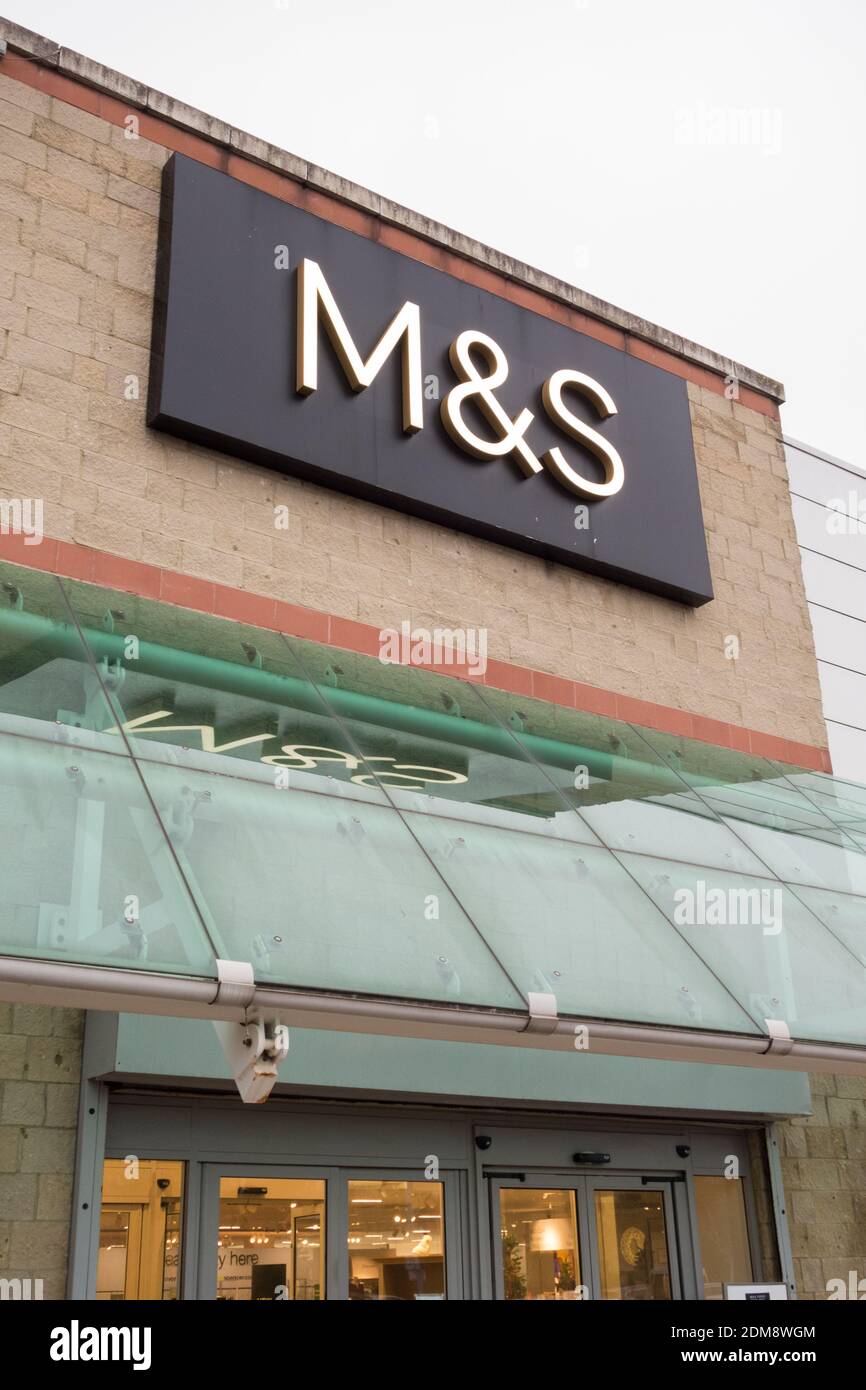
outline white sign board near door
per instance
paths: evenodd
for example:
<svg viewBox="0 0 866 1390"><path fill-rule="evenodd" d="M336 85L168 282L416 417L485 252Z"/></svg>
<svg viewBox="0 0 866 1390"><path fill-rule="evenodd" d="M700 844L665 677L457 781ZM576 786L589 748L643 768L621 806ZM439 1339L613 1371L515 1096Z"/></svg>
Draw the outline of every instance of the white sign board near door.
<svg viewBox="0 0 866 1390"><path fill-rule="evenodd" d="M787 1300L788 1296L787 1286L783 1284L724 1284L724 1300L741 1301L766 1301Z"/></svg>

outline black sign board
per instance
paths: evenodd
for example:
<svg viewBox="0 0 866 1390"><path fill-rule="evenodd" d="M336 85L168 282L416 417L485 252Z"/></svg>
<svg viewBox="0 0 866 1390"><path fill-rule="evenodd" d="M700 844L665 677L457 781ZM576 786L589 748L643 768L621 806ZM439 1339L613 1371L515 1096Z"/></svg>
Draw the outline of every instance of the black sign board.
<svg viewBox="0 0 866 1390"><path fill-rule="evenodd" d="M236 456L697 606L712 598L685 381L655 366L281 201L182 155L174 155L164 176L148 420L151 425ZM389 325L393 332L377 363L370 356ZM307 304L306 348L298 340L301 303ZM484 386L499 362L501 384Z"/></svg>

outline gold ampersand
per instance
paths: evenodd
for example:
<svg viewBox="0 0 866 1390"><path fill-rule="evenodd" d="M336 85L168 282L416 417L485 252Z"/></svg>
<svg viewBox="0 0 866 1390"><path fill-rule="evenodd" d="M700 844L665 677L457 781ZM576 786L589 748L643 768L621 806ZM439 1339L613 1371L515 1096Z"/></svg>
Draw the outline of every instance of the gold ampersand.
<svg viewBox="0 0 866 1390"><path fill-rule="evenodd" d="M542 471L542 464L523 437L534 417L531 411L524 409L512 421L493 393L508 377L508 364L504 352L493 339L478 331L465 330L452 343L449 350L451 365L460 382L443 399L440 410L443 425L455 443L475 457L485 459L512 454L527 477ZM500 436L494 440L483 439L468 427L462 415L462 405L469 397L477 397L477 404L487 420ZM482 376L470 354L470 349L477 349L490 370L487 376Z"/></svg>

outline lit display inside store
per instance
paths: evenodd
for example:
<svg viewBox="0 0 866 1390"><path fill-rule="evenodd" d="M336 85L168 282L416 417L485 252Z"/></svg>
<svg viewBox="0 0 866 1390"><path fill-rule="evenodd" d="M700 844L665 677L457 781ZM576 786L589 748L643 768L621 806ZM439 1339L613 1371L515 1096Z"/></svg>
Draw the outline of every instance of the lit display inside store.
<svg viewBox="0 0 866 1390"><path fill-rule="evenodd" d="M349 1239L350 1268L349 1299L439 1299L445 1297L445 1277L442 1184L431 1181L353 1181L349 1183L350 1228Z"/></svg>
<svg viewBox="0 0 866 1390"><path fill-rule="evenodd" d="M287 1300L315 1301L323 1298L325 1206L325 1182L299 1179L267 1179L223 1177L220 1181L219 1233L217 1251L217 1298L236 1301Z"/></svg>

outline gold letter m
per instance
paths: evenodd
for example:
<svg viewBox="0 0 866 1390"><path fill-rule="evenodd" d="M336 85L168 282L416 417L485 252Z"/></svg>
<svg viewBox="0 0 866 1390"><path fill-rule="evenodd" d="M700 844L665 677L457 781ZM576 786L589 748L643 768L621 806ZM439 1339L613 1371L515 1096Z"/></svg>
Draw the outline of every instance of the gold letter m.
<svg viewBox="0 0 866 1390"><path fill-rule="evenodd" d="M361 358L317 262L303 259L298 269L297 356L296 390L305 396L317 390L318 340L318 318L320 312L330 341L352 388L357 392L369 386L397 344L402 340L402 405L403 431L412 433L423 429L421 348L420 343L420 313L417 305L407 301L389 323L366 361Z"/></svg>

